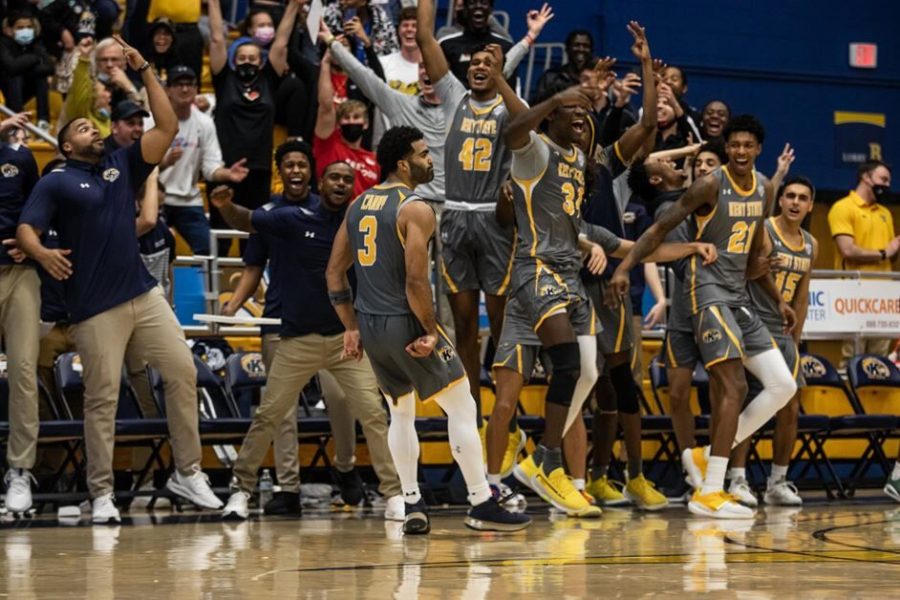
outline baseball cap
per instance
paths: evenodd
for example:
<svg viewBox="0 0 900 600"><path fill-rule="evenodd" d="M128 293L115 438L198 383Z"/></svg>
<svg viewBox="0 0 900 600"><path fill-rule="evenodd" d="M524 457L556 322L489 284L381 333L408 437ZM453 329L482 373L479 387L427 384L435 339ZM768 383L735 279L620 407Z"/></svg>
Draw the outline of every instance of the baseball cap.
<svg viewBox="0 0 900 600"><path fill-rule="evenodd" d="M151 35L159 28L163 28L168 30L170 34L175 35L175 31L174 26L172 22L169 18L165 17L159 17L153 21L150 27L150 31Z"/></svg>
<svg viewBox="0 0 900 600"><path fill-rule="evenodd" d="M145 118L150 116L149 112L146 110L139 104L130 100L123 100L116 105L113 109L111 117L111 121L118 121L128 119L139 114Z"/></svg>
<svg viewBox="0 0 900 600"><path fill-rule="evenodd" d="M193 69L185 65L176 65L167 70L166 86L171 85L181 79L189 79L196 80L197 78L196 74Z"/></svg>

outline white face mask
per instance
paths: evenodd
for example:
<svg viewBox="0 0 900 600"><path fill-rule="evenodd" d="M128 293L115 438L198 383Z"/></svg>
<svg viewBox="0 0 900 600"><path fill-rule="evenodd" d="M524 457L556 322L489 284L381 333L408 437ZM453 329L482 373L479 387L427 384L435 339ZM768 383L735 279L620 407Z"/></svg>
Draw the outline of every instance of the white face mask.
<svg viewBox="0 0 900 600"><path fill-rule="evenodd" d="M21 45L30 45L34 40L35 30L30 27L16 30L15 29L13 37L16 42Z"/></svg>
<svg viewBox="0 0 900 600"><path fill-rule="evenodd" d="M275 36L275 29L270 26L261 26L256 28L256 29L252 36L255 41L263 45L267 45L272 42Z"/></svg>

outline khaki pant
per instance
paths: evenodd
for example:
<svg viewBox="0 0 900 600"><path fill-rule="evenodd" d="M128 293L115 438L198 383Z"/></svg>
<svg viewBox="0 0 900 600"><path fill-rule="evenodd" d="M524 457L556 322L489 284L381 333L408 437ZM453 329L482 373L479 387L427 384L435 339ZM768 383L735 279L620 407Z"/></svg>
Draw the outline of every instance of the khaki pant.
<svg viewBox="0 0 900 600"><path fill-rule="evenodd" d="M234 470L240 489L250 493L255 488L258 470L272 441L278 436L286 437L282 428L291 411L296 411L298 394L317 371L328 369L343 390L351 414L360 421L380 484L379 491L389 497L400 493L400 484L387 443L387 418L371 366L366 357L362 361L342 360L343 334L328 336L310 334L280 340L268 374L266 390L249 431L243 442ZM293 430L293 453L296 458L296 429ZM330 400L326 392L326 404ZM355 439L355 431L349 438ZM295 424L296 418L288 419Z"/></svg>
<svg viewBox="0 0 900 600"><path fill-rule="evenodd" d="M164 381L169 431L176 469L185 476L200 468L201 450L198 427L198 408L196 388L196 370L182 330L161 289L157 288L75 325L75 340L83 365L85 442L87 453L87 476L90 495L95 498L113 491L112 463L115 432L115 419L123 364L127 347L142 357L160 373Z"/></svg>
<svg viewBox="0 0 900 600"><path fill-rule="evenodd" d="M891 338L862 338L861 343L861 350L860 354L873 354L887 357L892 349L892 345L895 340ZM848 359L856 355L854 341L851 339L843 342L841 350L842 357L839 369L845 369Z"/></svg>
<svg viewBox="0 0 900 600"><path fill-rule="evenodd" d="M70 325L54 325L46 335L40 339L38 366L38 377L54 399L58 397L54 373L54 364L57 357L64 353L76 351L74 336L74 327ZM81 405L73 406L69 405L75 419L82 419Z"/></svg>
<svg viewBox="0 0 900 600"><path fill-rule="evenodd" d="M9 403L9 419L10 429L7 452L7 459L9 468L32 469L35 463L39 423L39 401L37 381L37 370L40 341L40 280L34 267L19 265L0 266L0 333L4 340L8 365Z"/></svg>

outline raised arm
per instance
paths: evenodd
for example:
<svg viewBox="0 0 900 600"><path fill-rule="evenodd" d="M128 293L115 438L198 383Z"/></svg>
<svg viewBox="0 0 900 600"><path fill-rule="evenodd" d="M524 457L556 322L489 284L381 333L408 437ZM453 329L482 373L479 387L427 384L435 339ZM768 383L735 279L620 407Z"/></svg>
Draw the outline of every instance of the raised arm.
<svg viewBox="0 0 900 600"><path fill-rule="evenodd" d="M363 355L357 319L352 303L352 292L347 272L353 263L352 249L350 245L345 218L335 237L326 271L326 278L329 298L335 310L345 329L344 338L344 347L342 357L354 358L360 360Z"/></svg>
<svg viewBox="0 0 900 600"><path fill-rule="evenodd" d="M140 237L154 229L158 221L159 209L158 183L159 169L155 168L145 181L143 197L141 201L140 211L136 219L136 236Z"/></svg>
<svg viewBox="0 0 900 600"><path fill-rule="evenodd" d="M301 2L298 0L290 0L287 5L283 16L278 27L275 38L270 48L269 52L268 59L274 70L278 75L283 77L288 73L290 68L287 61L288 49L288 45L295 23Z"/></svg>
<svg viewBox="0 0 900 600"><path fill-rule="evenodd" d="M394 113L394 106L399 96L404 96L401 92L394 90L383 80L376 75L373 70L364 65L341 44L334 41L328 46L333 61L341 66L350 79L356 84L366 97L370 99L377 107L389 117Z"/></svg>
<svg viewBox="0 0 900 600"><path fill-rule="evenodd" d="M502 67L503 63L503 53L501 47L496 44L489 44L486 49L491 54L491 70L492 76L497 84L499 93L503 100L509 114L513 118L527 111L528 107L516 93L505 78Z"/></svg>
<svg viewBox="0 0 900 600"><path fill-rule="evenodd" d="M449 66L443 51L434 35L435 27L435 11L434 0L419 0L417 7L417 28L416 39L422 55L426 70L431 81L435 83L444 77L449 71Z"/></svg>
<svg viewBox="0 0 900 600"><path fill-rule="evenodd" d="M253 233L256 231L252 224L252 211L242 206L234 204L233 200L234 196L234 191L230 188L226 186L218 186L209 193L209 202L218 209L229 226L238 230Z"/></svg>
<svg viewBox="0 0 900 600"><path fill-rule="evenodd" d="M536 129L545 118L558 108L566 107L581 106L587 110L591 108L592 98L589 91L580 85L576 85L556 94L550 98L531 108L527 108L522 112L514 116L507 127L504 136L505 141L511 150L517 150L526 146L530 139L530 132Z"/></svg>
<svg viewBox="0 0 900 600"><path fill-rule="evenodd" d="M789 172L791 166L795 159L794 149L787 142L782 152L778 157L776 170L771 179L771 182L774 194L777 195L782 183ZM772 216L774 213L775 203L774 201L766 212L767 216Z"/></svg>
<svg viewBox="0 0 900 600"><path fill-rule="evenodd" d="M657 126L656 107L658 94L655 84L653 62L645 30L637 22L633 21L628 24L628 29L634 39L631 49L633 55L641 62L643 91L642 98L642 114L638 123L628 129L618 140L618 149L624 163L630 163L648 137L655 135Z"/></svg>
<svg viewBox="0 0 900 600"><path fill-rule="evenodd" d="M217 75L226 67L227 61L227 42L225 34L224 23L220 0L207 0L210 32L209 48L210 66L213 75Z"/></svg>
<svg viewBox="0 0 900 600"><path fill-rule="evenodd" d="M405 245L406 297L412 311L424 330L424 335L412 341L407 347L407 352L416 357L424 357L430 355L436 345L438 332L430 279L428 244L435 231L435 216L433 210L423 202L409 202L400 210L398 218L398 228L404 233Z"/></svg>
<svg viewBox="0 0 900 600"><path fill-rule="evenodd" d="M527 32L524 38L514 45L506 54L506 60L503 71L504 78L512 78L517 68L521 62L528 54L530 49L535 43L547 22L555 16L552 11L552 8L545 2L540 10L529 10L526 14L526 18Z"/></svg>
<svg viewBox="0 0 900 600"><path fill-rule="evenodd" d="M330 51L326 50L321 62L320 72L318 82L318 100L317 115L314 132L315 136L321 139L328 139L334 132L336 125L336 112L334 104L334 93L333 84L331 78L331 56Z"/></svg>

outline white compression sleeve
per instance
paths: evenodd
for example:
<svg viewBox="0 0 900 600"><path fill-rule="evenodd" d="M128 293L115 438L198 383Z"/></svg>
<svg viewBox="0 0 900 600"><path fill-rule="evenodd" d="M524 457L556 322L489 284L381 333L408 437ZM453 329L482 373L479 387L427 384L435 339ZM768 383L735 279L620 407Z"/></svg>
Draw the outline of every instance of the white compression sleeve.
<svg viewBox="0 0 900 600"><path fill-rule="evenodd" d="M448 416L448 435L452 454L459 466L467 486L469 502L474 506L488 500L491 496L485 473L482 445L476 424L476 410L475 403L466 380L443 391L435 396L435 400Z"/></svg>
<svg viewBox="0 0 900 600"><path fill-rule="evenodd" d="M736 436L734 443L735 446L752 435L790 401L797 389L796 383L780 351L774 348L744 360L744 365L763 385L763 389L746 407L740 414Z"/></svg>
<svg viewBox="0 0 900 600"><path fill-rule="evenodd" d="M588 397L598 378L597 357L597 336L578 336L577 341L579 345L580 357L580 374L577 381L563 430L563 437L565 435L576 419L581 417L582 408L585 401Z"/></svg>
<svg viewBox="0 0 900 600"><path fill-rule="evenodd" d="M413 504L421 498L417 478L417 473L419 453L419 444L415 427L415 393L410 393L396 399L396 405L392 398L388 398L388 405L390 409L391 418L388 431L388 445L398 473L404 498L407 503Z"/></svg>

